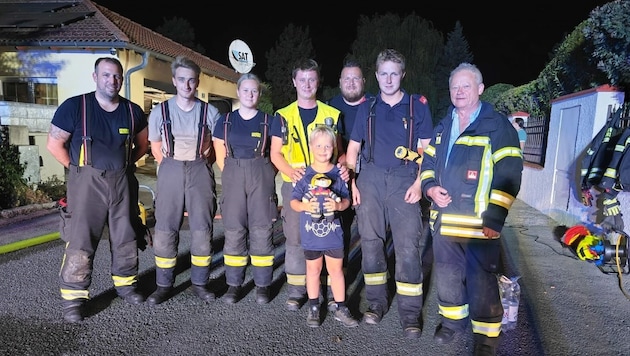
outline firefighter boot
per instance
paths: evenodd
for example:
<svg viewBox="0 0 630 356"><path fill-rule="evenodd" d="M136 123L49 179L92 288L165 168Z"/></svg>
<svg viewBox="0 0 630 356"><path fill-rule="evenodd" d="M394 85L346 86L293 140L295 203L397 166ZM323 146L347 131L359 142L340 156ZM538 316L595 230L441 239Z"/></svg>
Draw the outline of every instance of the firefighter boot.
<svg viewBox="0 0 630 356"><path fill-rule="evenodd" d="M270 299L269 290L269 286L271 285L273 277L273 265L269 266L256 266L252 267L253 277L256 287L256 302L259 304L264 304L268 303Z"/></svg>
<svg viewBox="0 0 630 356"><path fill-rule="evenodd" d="M150 305L157 305L162 303L170 298L172 291L172 287L162 287L158 286L156 290L147 298L147 303Z"/></svg>
<svg viewBox="0 0 630 356"><path fill-rule="evenodd" d="M198 266L193 264L191 267L191 273L192 291L202 300L207 302L216 300L215 294L209 289L207 285L209 278L210 274L210 270L209 266Z"/></svg>
<svg viewBox="0 0 630 356"><path fill-rule="evenodd" d="M126 286L122 287L116 287L117 294L121 298L127 303L135 305L143 303L145 301L145 297L140 293L136 290L135 286Z"/></svg>
<svg viewBox="0 0 630 356"><path fill-rule="evenodd" d="M62 304L62 311L64 320L69 323L74 323L82 321L84 319L83 315L84 301L80 300L72 300L68 301L64 301Z"/></svg>
<svg viewBox="0 0 630 356"><path fill-rule="evenodd" d="M162 303L167 300L171 297L172 289L174 282L175 277L174 273L175 269L174 267L170 268L161 268L157 267L156 270L156 280L157 288L147 299L147 303L151 305L157 305Z"/></svg>

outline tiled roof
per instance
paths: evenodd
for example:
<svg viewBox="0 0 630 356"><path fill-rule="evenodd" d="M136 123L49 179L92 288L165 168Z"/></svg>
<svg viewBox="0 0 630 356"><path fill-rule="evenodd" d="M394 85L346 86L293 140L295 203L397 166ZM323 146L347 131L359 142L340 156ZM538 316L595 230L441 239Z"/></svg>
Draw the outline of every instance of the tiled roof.
<svg viewBox="0 0 630 356"><path fill-rule="evenodd" d="M38 27L24 27L20 24L0 23L0 46L12 46L64 48L125 48L140 51L146 50L155 54L173 58L179 55L184 55L190 58L198 64L206 74L232 82L236 82L239 75L235 70L175 42L170 39L104 7L89 0L66 1L56 0L37 1L21 0L0 0L0 8L10 9L14 11L18 9L17 14L0 14L2 21L15 18L26 13L36 13L40 15L37 21L42 25ZM57 6L65 6L54 13L41 14L41 6ZM68 15L76 13L76 18ZM54 23L55 19L63 23Z"/></svg>

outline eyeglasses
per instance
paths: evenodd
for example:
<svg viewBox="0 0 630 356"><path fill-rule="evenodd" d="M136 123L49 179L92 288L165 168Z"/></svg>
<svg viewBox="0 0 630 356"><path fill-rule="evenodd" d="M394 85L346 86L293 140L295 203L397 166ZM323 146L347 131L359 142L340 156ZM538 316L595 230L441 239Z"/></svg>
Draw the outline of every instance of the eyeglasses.
<svg viewBox="0 0 630 356"><path fill-rule="evenodd" d="M361 77L346 77L341 80L345 83L355 82L359 82L363 80L365 78Z"/></svg>

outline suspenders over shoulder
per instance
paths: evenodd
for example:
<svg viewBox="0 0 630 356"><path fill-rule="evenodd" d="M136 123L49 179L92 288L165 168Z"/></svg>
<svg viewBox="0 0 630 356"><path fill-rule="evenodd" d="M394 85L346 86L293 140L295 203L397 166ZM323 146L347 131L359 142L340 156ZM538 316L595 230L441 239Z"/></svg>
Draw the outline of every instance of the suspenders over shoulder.
<svg viewBox="0 0 630 356"><path fill-rule="evenodd" d="M163 130L168 149L165 156L173 158L174 154L174 137L172 133L172 122L170 117L170 113L168 105L168 100L164 100L161 104L163 123ZM208 110L208 103L202 101L202 107L200 111L200 117L198 125L198 132L196 152L198 157L203 157L202 146L202 142L207 129L205 123Z"/></svg>
<svg viewBox="0 0 630 356"><path fill-rule="evenodd" d="M91 143L92 145L91 126L91 116L93 113L93 93L82 94L81 105L81 111L83 127L82 144L81 153L82 151L82 159L78 162L79 166L92 166L92 150ZM131 161L132 151L135 134L135 120L132 107L131 102L127 100L127 116L130 120L129 127L130 125L130 131L127 138L126 147L127 149L125 167L129 165Z"/></svg>
<svg viewBox="0 0 630 356"><path fill-rule="evenodd" d="M268 114L264 112L264 122L261 123L262 128L261 133L261 137L255 150L255 153L261 157L265 157L265 155L268 150L268 133L269 131ZM231 122L229 121L230 113L227 113L224 122L224 143L226 151L228 157L233 157L233 151L229 142L229 129L231 126Z"/></svg>
<svg viewBox="0 0 630 356"><path fill-rule="evenodd" d="M364 157L367 163L373 161L374 155L374 147L375 127L374 120L376 108L376 96L371 98L369 113L367 123L367 138L366 142L368 153L368 157ZM413 112L413 96L411 93L409 96L409 119L403 117L403 123L404 127L407 132L408 140L407 144L409 149L415 151L416 149L412 147L413 143L413 129L414 125ZM405 164L409 164L409 161L405 159Z"/></svg>

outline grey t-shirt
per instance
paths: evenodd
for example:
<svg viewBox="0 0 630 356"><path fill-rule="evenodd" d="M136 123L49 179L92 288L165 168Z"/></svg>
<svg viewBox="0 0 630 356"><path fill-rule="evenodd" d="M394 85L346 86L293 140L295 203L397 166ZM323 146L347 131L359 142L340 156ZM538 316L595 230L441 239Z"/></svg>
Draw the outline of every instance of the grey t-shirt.
<svg viewBox="0 0 630 356"><path fill-rule="evenodd" d="M198 157L197 148L197 144L199 132L199 122L203 105L203 101L197 99L193 109L187 112L178 107L175 96L167 100L171 123L171 127L174 145L174 153L173 158L182 161L193 161ZM161 151L166 157L169 146L165 130L161 104L157 104L152 110L149 116L149 141L153 142L162 141ZM212 133L217 122L220 116L218 109L209 103L207 113L205 120L205 133L201 147L205 154L212 146Z"/></svg>

